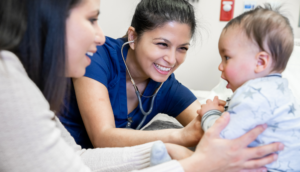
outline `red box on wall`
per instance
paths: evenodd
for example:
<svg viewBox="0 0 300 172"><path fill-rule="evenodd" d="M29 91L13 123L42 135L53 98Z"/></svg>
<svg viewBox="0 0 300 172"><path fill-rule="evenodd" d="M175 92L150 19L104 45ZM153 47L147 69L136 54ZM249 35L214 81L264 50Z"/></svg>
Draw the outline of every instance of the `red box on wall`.
<svg viewBox="0 0 300 172"><path fill-rule="evenodd" d="M220 17L220 21L229 21L233 18L234 8L234 0L221 0L221 4Z"/></svg>

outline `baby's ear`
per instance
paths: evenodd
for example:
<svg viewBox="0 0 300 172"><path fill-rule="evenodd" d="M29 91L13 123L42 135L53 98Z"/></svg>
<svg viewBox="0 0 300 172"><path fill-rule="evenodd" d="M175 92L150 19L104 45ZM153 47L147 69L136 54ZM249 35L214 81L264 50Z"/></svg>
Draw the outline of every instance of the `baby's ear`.
<svg viewBox="0 0 300 172"><path fill-rule="evenodd" d="M266 52L262 51L263 52L259 52L256 56L256 58L255 56L257 62L255 70L255 73L259 73L262 72L271 65L272 60L270 55Z"/></svg>
<svg viewBox="0 0 300 172"><path fill-rule="evenodd" d="M137 35L135 31L135 28L131 26L128 28L128 41L132 41L136 40ZM135 45L133 41L132 43L129 44L130 47L133 51L135 49Z"/></svg>

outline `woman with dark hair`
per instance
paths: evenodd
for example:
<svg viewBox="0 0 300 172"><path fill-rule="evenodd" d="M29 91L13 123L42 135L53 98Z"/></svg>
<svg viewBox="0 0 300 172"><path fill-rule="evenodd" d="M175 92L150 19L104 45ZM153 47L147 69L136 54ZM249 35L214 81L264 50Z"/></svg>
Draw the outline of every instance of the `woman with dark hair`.
<svg viewBox="0 0 300 172"><path fill-rule="evenodd" d="M66 98L65 105L59 116L61 121L74 138L76 142L84 148L132 146L157 140L161 140L166 143L173 143L185 146L195 146L202 136L201 123L196 111L200 108L200 104L190 90L177 81L173 73L183 62L190 45L190 41L196 31L196 22L193 7L187 0L142 0L137 6L131 24L125 37L118 39L106 38L106 43L102 46L97 47L97 52L93 55L91 64L87 69L84 77L73 80L71 92L71 97ZM176 118L185 128L181 129L171 129L151 131L138 131L158 113L164 113ZM148 116L144 115L148 110ZM124 128L138 129L130 130Z"/></svg>
<svg viewBox="0 0 300 172"><path fill-rule="evenodd" d="M86 67L90 62L89 58L84 54L96 51L96 45L102 45L105 39L96 21L99 13L99 0L9 0L0 2L1 11L0 38L6 37L8 39L0 39L0 113L1 120L0 131L0 171L11 172L23 171L38 172L54 172L79 171L83 172L94 171L129 171L148 167L156 152L150 149L161 142L154 142L132 147L124 148L90 149L81 149L56 117L54 113L60 105L61 100L64 94L61 90L66 88L67 82L63 82L64 76L78 78L83 75ZM195 153L189 157L185 157L187 150L182 147L170 144L165 144L171 157L180 161L170 161L141 171L203 171L207 172L214 171L238 171L243 168L249 169L262 166L273 161L276 156L272 155L256 160L252 160L279 150L279 143L256 148L245 148L249 143L264 130L262 126L254 129L239 139L233 140L224 140L217 137L228 122L229 118L228 114L222 117L203 137ZM261 168L247 171L261 171L265 168ZM57 95L56 99L50 95ZM6 50L13 50L13 53ZM50 89L48 85L53 85ZM18 54L19 58L14 54Z"/></svg>

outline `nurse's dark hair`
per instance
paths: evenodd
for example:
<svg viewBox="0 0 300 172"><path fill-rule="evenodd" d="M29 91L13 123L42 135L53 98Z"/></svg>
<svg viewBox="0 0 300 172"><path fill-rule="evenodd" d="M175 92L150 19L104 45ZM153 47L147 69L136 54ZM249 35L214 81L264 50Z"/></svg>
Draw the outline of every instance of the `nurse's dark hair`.
<svg viewBox="0 0 300 172"><path fill-rule="evenodd" d="M63 101L68 83L67 79L65 78L66 70L66 20L69 15L70 10L84 0L28 0L26 5L27 11L27 29L17 49L14 51L20 59L28 75L41 91L50 104L50 109L55 112L58 112Z"/></svg>
<svg viewBox="0 0 300 172"><path fill-rule="evenodd" d="M0 3L0 50L13 50L20 42L25 31L26 27L26 7L25 9L26 1L24 0L1 0Z"/></svg>
<svg viewBox="0 0 300 172"><path fill-rule="evenodd" d="M166 23L171 21L175 21L180 23L189 24L192 38L194 34L196 29L196 22L194 10L192 5L186 0L142 0L137 6L131 23L131 26L135 28L135 32L137 33L138 38L146 31L152 30L158 27L162 26Z"/></svg>
<svg viewBox="0 0 300 172"><path fill-rule="evenodd" d="M272 7L270 4L266 3L264 7L260 6L256 7L255 9L244 13L237 17L231 20L225 27L223 31L224 32L231 27L240 26L249 39L255 43L260 49L260 51L264 51L270 53L273 59L273 71L282 72L286 67L294 47L294 37L293 30L289 21L289 19L280 13L281 6L276 7Z"/></svg>

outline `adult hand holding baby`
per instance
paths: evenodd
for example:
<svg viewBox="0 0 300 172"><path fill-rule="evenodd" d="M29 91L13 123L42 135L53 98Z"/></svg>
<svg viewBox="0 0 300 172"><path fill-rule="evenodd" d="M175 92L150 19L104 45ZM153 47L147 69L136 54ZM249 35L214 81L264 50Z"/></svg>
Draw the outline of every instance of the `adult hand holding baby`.
<svg viewBox="0 0 300 172"><path fill-rule="evenodd" d="M176 133L175 136L175 137L179 137L182 143L179 144L188 147L193 147L197 145L202 137L204 132L201 127L201 118L203 118L199 115L198 115L189 123L183 128L177 131L180 133Z"/></svg>
<svg viewBox="0 0 300 172"><path fill-rule="evenodd" d="M276 154L272 154L272 153L283 149L283 145L280 143L273 143L268 145L251 148L247 147L255 138L265 130L266 126L262 125L256 127L244 135L239 138L232 140L221 139L219 135L229 122L230 118L229 113L225 112L207 132L205 133L197 147L195 153L190 157L180 161L186 172L193 171L218 172L232 172L236 171L245 172L262 172L268 170L264 166L272 162L277 158Z"/></svg>

